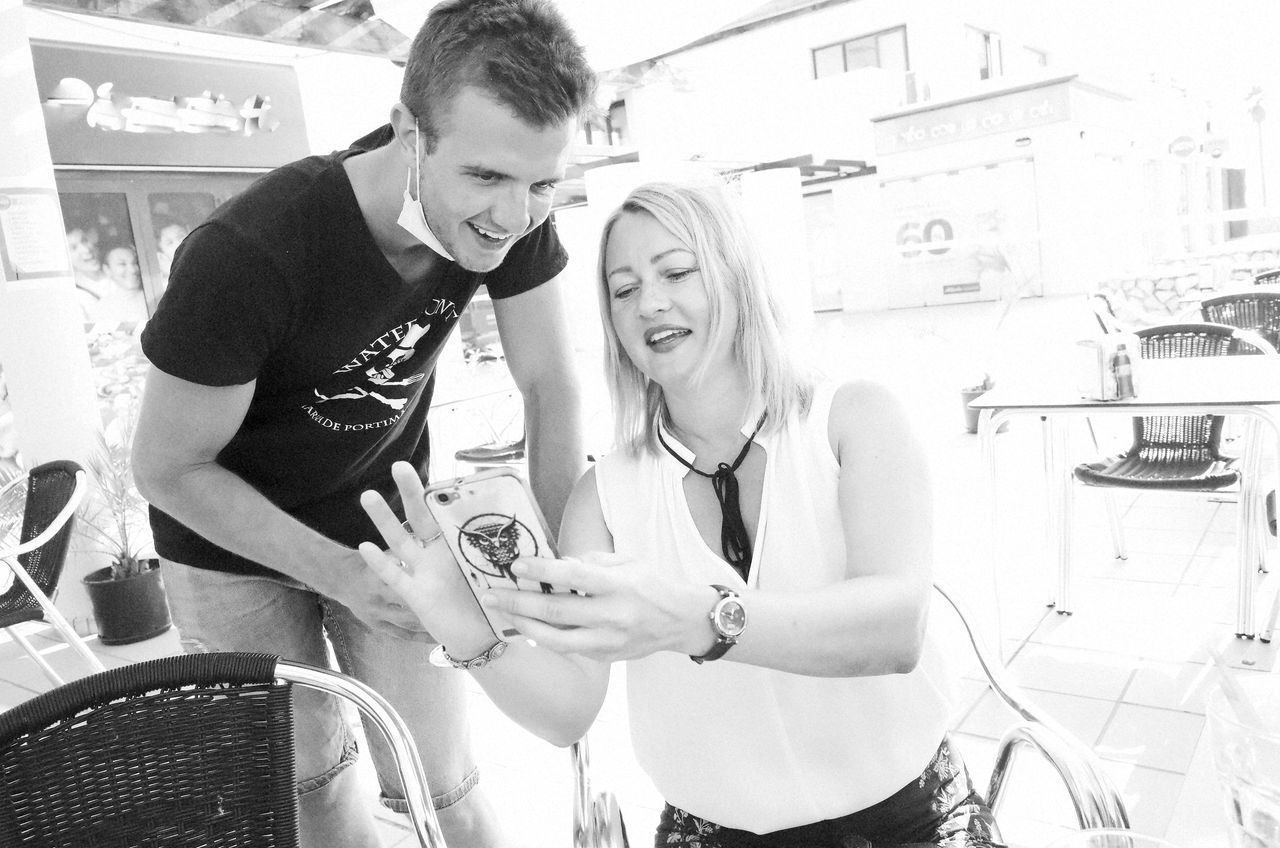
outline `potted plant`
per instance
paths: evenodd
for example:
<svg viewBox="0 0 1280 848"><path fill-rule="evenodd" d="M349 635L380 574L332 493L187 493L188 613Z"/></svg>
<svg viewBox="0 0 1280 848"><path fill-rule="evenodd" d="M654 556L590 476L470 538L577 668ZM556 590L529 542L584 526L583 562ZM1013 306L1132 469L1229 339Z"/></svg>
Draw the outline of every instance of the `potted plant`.
<svg viewBox="0 0 1280 848"><path fill-rule="evenodd" d="M111 563L87 574L83 579L95 616L100 641L105 644L125 644L150 638L166 631L172 626L157 557L152 552L146 512L147 505L135 486L130 460L130 453L136 417L135 406L131 402L113 422L109 431L99 431L96 449L87 462L89 474L95 486L81 511L79 527L94 549L107 555Z"/></svg>

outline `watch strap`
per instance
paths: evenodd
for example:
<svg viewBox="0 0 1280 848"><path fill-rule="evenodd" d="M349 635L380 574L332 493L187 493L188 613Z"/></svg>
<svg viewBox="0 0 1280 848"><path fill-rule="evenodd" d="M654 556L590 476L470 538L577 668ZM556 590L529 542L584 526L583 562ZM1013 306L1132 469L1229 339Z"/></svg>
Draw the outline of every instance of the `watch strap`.
<svg viewBox="0 0 1280 848"><path fill-rule="evenodd" d="M716 609L720 601L733 597L737 597L737 593L725 586L715 584L711 585L721 596L708 615L711 622L713 631L716 636L716 641L706 653L698 656L689 656L692 661L699 664L720 659L736 642L736 637L729 637L721 633L716 626L715 619Z"/></svg>

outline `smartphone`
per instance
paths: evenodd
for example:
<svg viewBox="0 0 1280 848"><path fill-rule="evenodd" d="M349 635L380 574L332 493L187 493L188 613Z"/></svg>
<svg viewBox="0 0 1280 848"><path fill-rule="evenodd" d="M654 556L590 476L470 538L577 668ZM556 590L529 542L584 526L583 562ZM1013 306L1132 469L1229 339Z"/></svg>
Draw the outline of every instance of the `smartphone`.
<svg viewBox="0 0 1280 848"><path fill-rule="evenodd" d="M425 491L426 505L439 526L457 564L466 578L477 604L497 638L507 639L519 636L519 631L499 613L479 604L479 600L490 587L496 586L548 593L555 591L549 584L517 578L511 571L511 563L520 556L556 557L556 553L546 522L525 479L510 468L497 468L429 485Z"/></svg>

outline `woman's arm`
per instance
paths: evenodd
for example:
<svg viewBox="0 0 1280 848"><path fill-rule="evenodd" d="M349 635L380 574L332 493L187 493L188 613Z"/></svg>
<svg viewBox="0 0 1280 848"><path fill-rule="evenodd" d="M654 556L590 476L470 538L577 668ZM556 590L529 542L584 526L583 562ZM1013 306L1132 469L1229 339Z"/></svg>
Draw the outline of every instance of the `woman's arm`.
<svg viewBox="0 0 1280 848"><path fill-rule="evenodd" d="M813 676L856 676L906 672L915 666L921 647L932 579L932 487L923 453L901 404L884 388L864 381L842 385L835 397L827 432L840 465L838 499L847 558L845 582L805 592L748 591L742 598L748 617L748 628L724 659ZM504 590L491 591L492 603L519 620L522 631L555 650L579 652L605 660L643 656L662 649L700 656L715 642L707 617L719 594L707 585L674 582L657 576L658 570L617 555L609 558L587 557L581 562L530 559L517 561L516 570L524 576L579 590L586 596L535 596Z"/></svg>
<svg viewBox="0 0 1280 848"><path fill-rule="evenodd" d="M863 380L842 385L834 397L828 433L840 465L838 495L846 553L846 582L812 593L751 593L746 600L750 625L727 658L814 676L855 676L907 672L915 666L921 650L930 598L933 552L932 484L924 453L902 404L884 386Z"/></svg>
<svg viewBox="0 0 1280 848"><path fill-rule="evenodd" d="M492 645L494 636L476 608L466 581L444 542L438 540L422 548L402 527L399 519L377 492L368 491L360 500L388 545L389 552L368 541L359 547L367 566L403 599L450 655L463 660L479 655ZM600 708L608 686L608 666L579 656L565 656L520 639L511 642L502 657L485 667L469 672L504 713L533 733L556 745L569 746L587 732ZM610 544L602 516L595 526L589 509L596 500L593 476L589 471L575 488L566 512L562 544L580 538L592 538L595 545ZM406 508L406 516L418 539L432 539L439 532L425 505L422 483L411 465L398 461L391 469Z"/></svg>

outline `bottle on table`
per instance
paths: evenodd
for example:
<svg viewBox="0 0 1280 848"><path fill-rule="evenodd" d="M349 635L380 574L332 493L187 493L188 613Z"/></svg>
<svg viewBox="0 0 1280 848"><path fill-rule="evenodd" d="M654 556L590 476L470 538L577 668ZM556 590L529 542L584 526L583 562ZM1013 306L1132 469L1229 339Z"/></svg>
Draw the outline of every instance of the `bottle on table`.
<svg viewBox="0 0 1280 848"><path fill-rule="evenodd" d="M1118 344L1112 362L1112 367L1115 378L1116 390L1116 398L1121 400L1135 397L1136 393L1133 380L1132 363L1124 344Z"/></svg>

